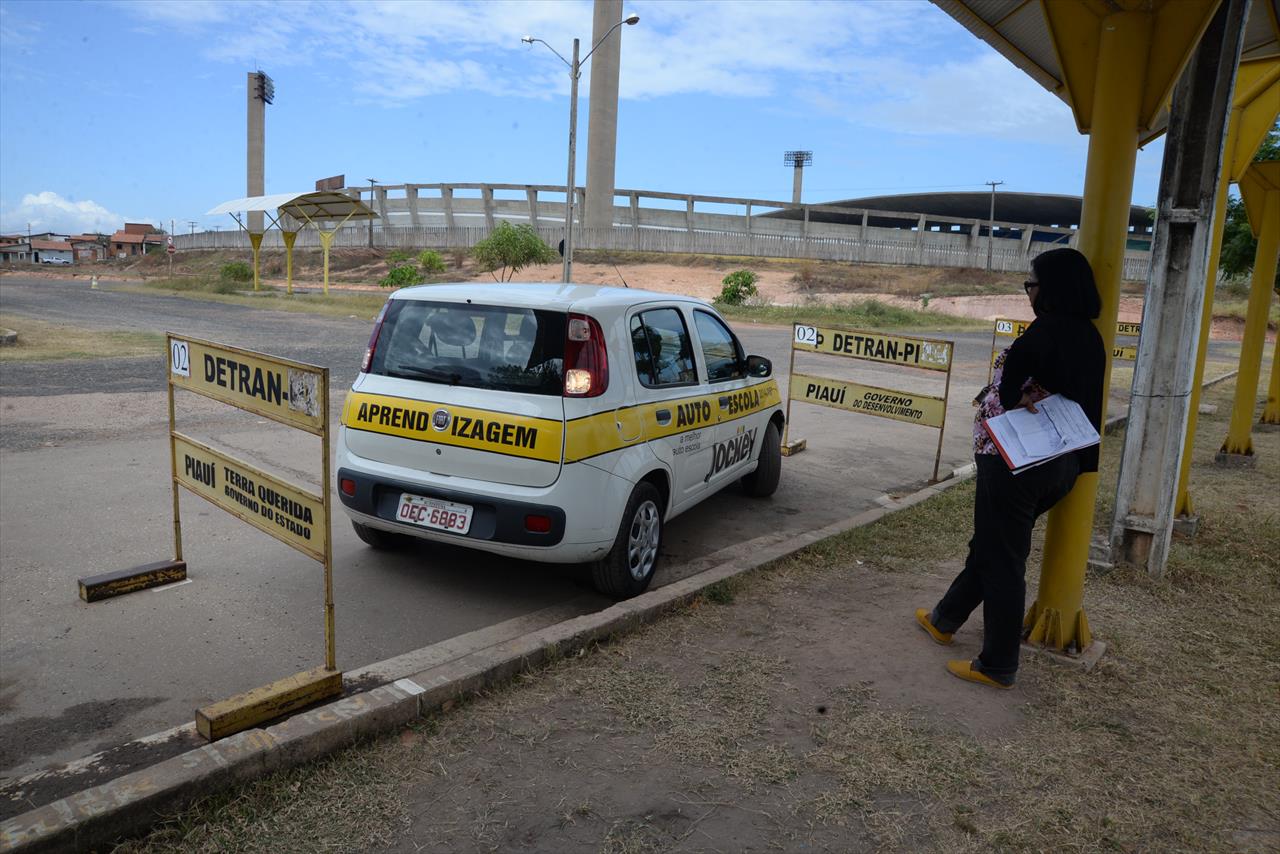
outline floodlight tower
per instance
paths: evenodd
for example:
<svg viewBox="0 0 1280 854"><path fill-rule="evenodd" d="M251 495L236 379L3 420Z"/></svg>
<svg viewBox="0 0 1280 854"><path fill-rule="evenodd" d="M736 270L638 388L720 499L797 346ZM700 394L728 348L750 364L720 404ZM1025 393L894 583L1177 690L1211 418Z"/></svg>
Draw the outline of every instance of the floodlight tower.
<svg viewBox="0 0 1280 854"><path fill-rule="evenodd" d="M813 154L812 150L792 150L784 152L784 164L794 167L793 195L792 204L801 205L802 187L802 176L804 167L812 164Z"/></svg>
<svg viewBox="0 0 1280 854"><path fill-rule="evenodd" d="M266 73L259 70L247 74L247 175L246 196L264 196L265 106L274 100L274 83ZM263 234L263 212L248 212L248 229L251 234Z"/></svg>

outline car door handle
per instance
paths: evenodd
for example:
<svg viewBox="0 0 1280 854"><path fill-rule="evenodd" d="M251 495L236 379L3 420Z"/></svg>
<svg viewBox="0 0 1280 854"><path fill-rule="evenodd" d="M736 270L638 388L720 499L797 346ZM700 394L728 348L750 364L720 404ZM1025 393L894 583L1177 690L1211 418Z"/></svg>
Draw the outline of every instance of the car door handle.
<svg viewBox="0 0 1280 854"><path fill-rule="evenodd" d="M670 423L671 419L671 411L667 409L657 410L655 414L657 422L664 426Z"/></svg>

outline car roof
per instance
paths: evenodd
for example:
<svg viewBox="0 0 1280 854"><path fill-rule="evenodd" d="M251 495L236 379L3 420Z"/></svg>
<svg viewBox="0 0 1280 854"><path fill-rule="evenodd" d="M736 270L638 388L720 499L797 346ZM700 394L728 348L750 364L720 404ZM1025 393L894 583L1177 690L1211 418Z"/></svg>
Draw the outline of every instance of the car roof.
<svg viewBox="0 0 1280 854"><path fill-rule="evenodd" d="M633 305L655 301L683 302L706 306L706 301L688 296L624 287L554 283L502 283L467 282L463 283L427 284L403 288L392 294L391 299L435 301L470 301L476 304L559 310L593 311L623 308Z"/></svg>

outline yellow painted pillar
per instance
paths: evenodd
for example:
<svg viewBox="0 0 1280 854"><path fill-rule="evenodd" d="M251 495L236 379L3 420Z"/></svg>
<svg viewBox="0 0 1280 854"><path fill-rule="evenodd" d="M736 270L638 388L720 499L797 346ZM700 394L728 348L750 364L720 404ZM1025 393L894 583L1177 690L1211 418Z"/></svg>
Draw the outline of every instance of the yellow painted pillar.
<svg viewBox="0 0 1280 854"><path fill-rule="evenodd" d="M322 230L318 232L322 248L323 268L323 292L326 297L329 291L330 249L336 231L331 231L327 232Z"/></svg>
<svg viewBox="0 0 1280 854"><path fill-rule="evenodd" d="M1102 302L1101 315L1095 322L1103 339L1107 356L1103 387L1103 420L1107 403L1124 255L1127 236L1142 104L1154 16L1145 13L1123 12L1107 16L1101 23L1094 97L1078 245L1091 264ZM1059 651L1087 649L1092 639L1083 606L1084 581L1092 533L1099 474L1082 472L1070 493L1049 512L1038 596L1025 617L1028 641Z"/></svg>
<svg viewBox="0 0 1280 854"><path fill-rule="evenodd" d="M1270 375L1267 398L1259 423L1273 425L1280 424L1280 336L1277 336L1277 340L1273 347L1272 365Z"/></svg>
<svg viewBox="0 0 1280 854"><path fill-rule="evenodd" d="M260 251L263 238L263 234L250 232L249 237L251 242L254 290L257 291L260 289L260 282L259 265Z"/></svg>
<svg viewBox="0 0 1280 854"><path fill-rule="evenodd" d="M282 231L281 234L286 250L286 273L287 293L292 295L293 289L293 251L297 235L297 231Z"/></svg>
<svg viewBox="0 0 1280 854"><path fill-rule="evenodd" d="M1210 253L1207 266L1201 321L1193 379L1189 399L1188 419L1180 461L1177 498L1174 511L1176 516L1187 517L1195 515L1189 488L1189 480L1193 448L1196 434L1206 359L1212 324L1215 289L1225 225L1227 199L1230 181L1228 175L1222 174L1215 197ZM1229 123L1224 150L1229 153L1234 150L1234 138L1237 126L1238 110L1234 110Z"/></svg>
<svg viewBox="0 0 1280 854"><path fill-rule="evenodd" d="M1218 455L1219 462L1231 462L1253 455L1251 432L1271 297L1277 269L1277 254L1280 249L1280 189L1266 189L1262 204L1248 205L1251 216L1261 207L1260 223L1257 231L1258 243L1255 260L1232 413L1227 437ZM1242 192L1248 194L1251 189L1248 172L1242 179Z"/></svg>

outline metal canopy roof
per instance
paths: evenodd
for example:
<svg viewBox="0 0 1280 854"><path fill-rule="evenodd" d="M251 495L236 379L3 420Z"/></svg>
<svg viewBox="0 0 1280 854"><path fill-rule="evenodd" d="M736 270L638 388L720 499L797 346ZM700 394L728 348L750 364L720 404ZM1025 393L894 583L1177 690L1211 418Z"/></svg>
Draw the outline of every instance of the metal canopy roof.
<svg viewBox="0 0 1280 854"><path fill-rule="evenodd" d="M1280 192L1280 161L1262 161L1252 163L1242 176L1239 182L1242 196L1251 230L1255 238L1259 237L1263 219L1263 208L1266 203L1265 196L1271 192Z"/></svg>
<svg viewBox="0 0 1280 854"><path fill-rule="evenodd" d="M378 217L377 213L359 200L341 192L325 191L317 192L275 194L237 199L226 202L209 211L206 215L233 214L247 212L276 212L289 215L301 220L366 219Z"/></svg>
<svg viewBox="0 0 1280 854"><path fill-rule="evenodd" d="M1089 132L1093 74L1087 72L1089 61L1078 62L1093 48L1085 31L1066 25L1074 18L1100 17L1124 10L1152 10L1174 28L1202 28L1217 4L1182 0L1078 0L1070 5L1049 0L932 0L937 6L980 39L984 41L1072 108L1081 132ZM1245 29L1241 62L1280 59L1280 0L1253 0ZM1144 106L1144 116L1150 118L1142 135L1144 142L1159 136L1167 129L1167 92L1150 92L1147 97L1159 99ZM1171 57L1151 57L1168 71ZM1177 77L1174 73L1166 86L1170 91ZM1052 6L1052 16L1045 8Z"/></svg>

